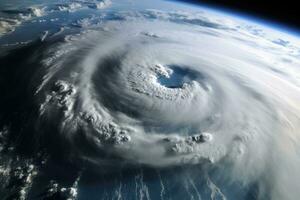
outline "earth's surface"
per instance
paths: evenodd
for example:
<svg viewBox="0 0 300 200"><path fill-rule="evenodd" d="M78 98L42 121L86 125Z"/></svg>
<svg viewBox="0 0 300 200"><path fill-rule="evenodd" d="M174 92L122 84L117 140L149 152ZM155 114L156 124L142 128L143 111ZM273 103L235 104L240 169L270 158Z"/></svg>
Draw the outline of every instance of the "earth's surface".
<svg viewBox="0 0 300 200"><path fill-rule="evenodd" d="M0 6L0 199L77 199L81 200L116 199L136 200L140 199L207 200L296 200L300 198L300 40L295 32L290 33L282 27L219 10L176 2L152 0L107 0L45 1L41 0L19 1L1 0Z"/></svg>

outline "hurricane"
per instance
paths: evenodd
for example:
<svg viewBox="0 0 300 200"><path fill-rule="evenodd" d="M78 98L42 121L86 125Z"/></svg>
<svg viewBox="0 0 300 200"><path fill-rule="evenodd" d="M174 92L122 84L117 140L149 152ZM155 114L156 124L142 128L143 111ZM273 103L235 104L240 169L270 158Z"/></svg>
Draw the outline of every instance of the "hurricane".
<svg viewBox="0 0 300 200"><path fill-rule="evenodd" d="M255 199L294 200L299 197L300 159L299 155L300 95L299 49L281 40L268 38L269 32L263 33L249 26L242 26L246 22L224 20L212 11L206 10L191 14L184 10L187 5L175 4L184 11L151 9L128 11L101 11L100 17L94 16L72 22L70 28L64 28L54 33L47 31L38 39L15 45L2 45L0 64L0 124L1 158L0 179L2 183L0 194L7 199L190 199ZM42 11L51 13L67 11L44 7ZM96 9L88 4L77 4L87 6L83 9ZM101 3L101 9L114 3ZM167 5L176 3L166 2Z"/></svg>

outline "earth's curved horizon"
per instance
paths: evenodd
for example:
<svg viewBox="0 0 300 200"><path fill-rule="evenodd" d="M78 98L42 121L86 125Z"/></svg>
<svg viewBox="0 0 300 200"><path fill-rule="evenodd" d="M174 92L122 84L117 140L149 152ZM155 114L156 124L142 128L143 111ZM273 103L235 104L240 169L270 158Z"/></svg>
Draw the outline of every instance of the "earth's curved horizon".
<svg viewBox="0 0 300 200"><path fill-rule="evenodd" d="M260 20L237 13L229 13L222 9L184 3L176 1L84 0L67 1L57 0L49 2L41 0L18 1L14 3L4 0L0 5L0 181L0 199L142 199L148 199L277 200L297 200L300 195L300 88L300 35L279 24L267 24Z"/></svg>

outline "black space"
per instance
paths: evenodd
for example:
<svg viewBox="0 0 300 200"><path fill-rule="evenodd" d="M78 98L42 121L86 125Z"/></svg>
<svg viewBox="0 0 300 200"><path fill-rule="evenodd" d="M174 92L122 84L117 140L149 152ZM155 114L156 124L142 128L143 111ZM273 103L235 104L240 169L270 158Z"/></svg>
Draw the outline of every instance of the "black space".
<svg viewBox="0 0 300 200"><path fill-rule="evenodd" d="M294 1L290 0L273 1L259 0L183 0L184 2L188 2L203 5L223 7L227 9L236 10L242 13L260 18L264 20L271 21L291 28L297 30L297 32L300 32L300 2L295 0Z"/></svg>

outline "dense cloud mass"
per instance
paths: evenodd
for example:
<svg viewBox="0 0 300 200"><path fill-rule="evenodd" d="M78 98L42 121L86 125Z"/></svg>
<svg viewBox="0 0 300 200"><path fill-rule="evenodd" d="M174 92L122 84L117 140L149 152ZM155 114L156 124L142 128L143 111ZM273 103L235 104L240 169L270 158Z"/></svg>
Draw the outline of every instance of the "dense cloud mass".
<svg viewBox="0 0 300 200"><path fill-rule="evenodd" d="M286 34L282 35L294 39L291 43L285 38L272 38L274 34L269 29L257 28L233 17L223 18L211 11L187 11L185 6L173 3L165 3L178 7L173 11L150 9L103 12L99 15L78 19L56 32L45 30L38 40L2 45L0 80L1 98L0 129L1 152L0 181L5 185L0 192L8 198L15 196L20 199L38 197L45 198L94 199L98 198L119 199L255 199L293 200L298 198L300 181L299 132L300 95L299 50L292 42L300 42ZM65 11L43 7L44 15ZM109 0L95 4L104 9L112 4ZM96 8L80 1L86 7L81 9ZM56 174L52 171L56 169L63 171ZM95 193L95 186L102 188Z"/></svg>

